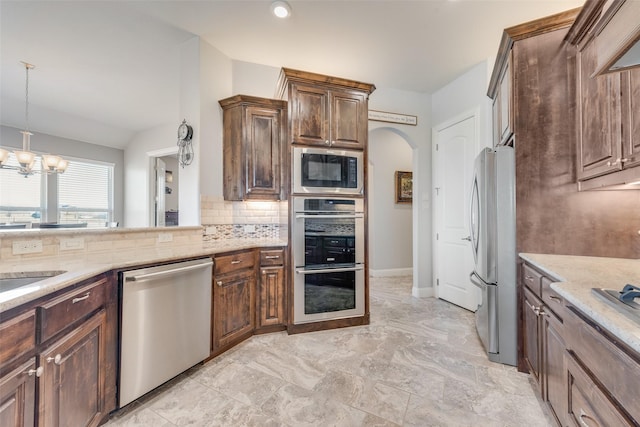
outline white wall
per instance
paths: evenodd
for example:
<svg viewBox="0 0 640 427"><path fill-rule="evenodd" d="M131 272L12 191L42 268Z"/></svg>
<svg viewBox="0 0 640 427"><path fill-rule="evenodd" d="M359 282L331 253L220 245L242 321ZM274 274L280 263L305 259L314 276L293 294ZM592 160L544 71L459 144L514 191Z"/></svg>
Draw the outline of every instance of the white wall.
<svg viewBox="0 0 640 427"><path fill-rule="evenodd" d="M433 295L431 249L431 161L431 95L393 89L379 88L370 96L369 109L414 115L419 118L416 126L369 121L369 134L375 129L386 128L399 135L409 143L413 150L413 189L414 201L412 205L413 223L413 286L412 295L421 297Z"/></svg>
<svg viewBox="0 0 640 427"><path fill-rule="evenodd" d="M493 65L494 59L490 58L477 64L470 70L447 85L432 94L432 122L434 127L465 113L480 107L481 114L480 137L487 142L486 146L491 146L491 101L486 95Z"/></svg>
<svg viewBox="0 0 640 427"><path fill-rule="evenodd" d="M276 86L280 72L280 68L265 65L233 60L233 91L232 95L242 94L267 98L274 98Z"/></svg>
<svg viewBox="0 0 640 427"><path fill-rule="evenodd" d="M411 272L412 264L412 204L395 203L395 171L412 171L413 167L412 162L413 155L412 148L405 139L388 129L382 128L370 132L369 139L368 199L369 236L369 265L372 275L406 274Z"/></svg>
<svg viewBox="0 0 640 427"><path fill-rule="evenodd" d="M58 154L72 161L73 157L81 159L95 160L114 164L114 221L122 221L124 214L124 182L125 154L123 150L45 134L33 131L34 135L31 138L31 149L35 152L44 154L49 153ZM0 139L2 147L22 148L22 135L19 129L6 126L0 126Z"/></svg>
<svg viewBox="0 0 640 427"><path fill-rule="evenodd" d="M153 225L153 214L150 203L151 197L154 193L153 168L152 160L149 153L175 147L177 136L176 137L177 124L169 123L136 134L125 150L125 169L124 178L125 182L124 223L120 226L131 227L147 227Z"/></svg>

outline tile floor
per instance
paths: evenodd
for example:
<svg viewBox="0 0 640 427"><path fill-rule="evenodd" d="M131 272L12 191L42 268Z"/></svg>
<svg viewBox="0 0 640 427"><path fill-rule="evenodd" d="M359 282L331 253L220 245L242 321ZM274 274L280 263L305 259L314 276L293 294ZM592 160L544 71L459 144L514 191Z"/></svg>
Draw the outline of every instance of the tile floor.
<svg viewBox="0 0 640 427"><path fill-rule="evenodd" d="M113 415L107 427L138 426L168 427L173 426L346 426L551 426L549 419L534 392L528 376L517 372L514 368L488 361L475 332L473 313L435 298L419 299L411 297L411 277L371 278L371 325L296 335L281 333L255 336L206 364L195 367Z"/></svg>

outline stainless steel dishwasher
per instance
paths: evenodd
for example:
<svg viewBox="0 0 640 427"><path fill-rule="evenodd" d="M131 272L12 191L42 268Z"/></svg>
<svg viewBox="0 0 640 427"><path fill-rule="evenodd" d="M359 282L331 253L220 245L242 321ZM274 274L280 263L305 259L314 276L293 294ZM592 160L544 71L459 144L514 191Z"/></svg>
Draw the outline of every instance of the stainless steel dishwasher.
<svg viewBox="0 0 640 427"><path fill-rule="evenodd" d="M212 260L208 258L128 271L120 273L122 302L119 403L122 407L208 357L210 353L211 325L211 298Z"/></svg>

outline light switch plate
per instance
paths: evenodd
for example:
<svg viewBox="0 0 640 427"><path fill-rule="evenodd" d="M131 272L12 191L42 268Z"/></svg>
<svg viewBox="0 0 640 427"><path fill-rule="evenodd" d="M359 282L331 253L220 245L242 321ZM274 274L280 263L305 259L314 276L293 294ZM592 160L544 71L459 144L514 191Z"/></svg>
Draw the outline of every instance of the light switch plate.
<svg viewBox="0 0 640 427"><path fill-rule="evenodd" d="M207 226L205 229L205 235L209 235L214 234L217 232L217 227L215 226Z"/></svg>
<svg viewBox="0 0 640 427"><path fill-rule="evenodd" d="M61 251L72 250L81 250L85 248L85 243L83 238L61 238L59 244Z"/></svg>
<svg viewBox="0 0 640 427"><path fill-rule="evenodd" d="M27 254L32 253L39 253L43 252L42 240L25 240L21 241L13 242L12 251L13 255Z"/></svg>

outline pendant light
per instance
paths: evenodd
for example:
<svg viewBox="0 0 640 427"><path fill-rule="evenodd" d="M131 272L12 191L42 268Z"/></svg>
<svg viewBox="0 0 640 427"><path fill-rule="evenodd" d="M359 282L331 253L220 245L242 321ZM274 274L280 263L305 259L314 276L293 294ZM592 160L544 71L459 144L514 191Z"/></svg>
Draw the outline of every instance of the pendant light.
<svg viewBox="0 0 640 427"><path fill-rule="evenodd" d="M49 173L63 173L68 166L68 162L60 156L47 154L42 156L42 171L34 171L33 166L37 155L30 150L30 138L33 134L29 130L29 71L35 68L34 65L23 61L22 64L24 65L26 74L25 95L25 128L21 133L23 134L22 149L13 151L19 166L8 165L9 151L0 148L0 168L11 169L17 170L18 173L26 177L38 172Z"/></svg>

